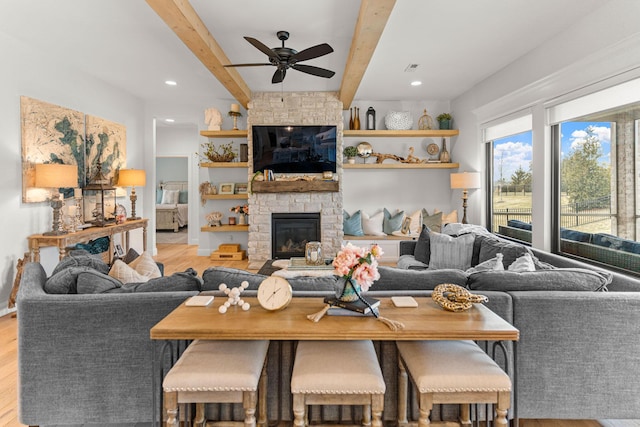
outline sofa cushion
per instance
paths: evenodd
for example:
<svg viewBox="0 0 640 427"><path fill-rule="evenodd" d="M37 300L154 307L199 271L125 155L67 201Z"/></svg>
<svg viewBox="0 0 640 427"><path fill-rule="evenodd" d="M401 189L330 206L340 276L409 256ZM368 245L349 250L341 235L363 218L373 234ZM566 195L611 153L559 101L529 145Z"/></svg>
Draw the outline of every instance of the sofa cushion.
<svg viewBox="0 0 640 427"><path fill-rule="evenodd" d="M210 267L204 271L202 276L204 281L202 291L219 290L219 285L223 283L230 287L238 286L244 281L249 282L248 290L257 290L261 282L269 276L253 273L239 269L223 267ZM312 291L335 292L338 286L338 277L333 275L317 277L302 276L290 278L286 278L293 290L294 294L298 291Z"/></svg>
<svg viewBox="0 0 640 427"><path fill-rule="evenodd" d="M350 215L345 211L343 211L343 231L345 235L361 236L365 234L362 229L361 218L361 211L359 210L352 215Z"/></svg>
<svg viewBox="0 0 640 427"><path fill-rule="evenodd" d="M551 270L538 270L530 272L498 271L490 271L471 274L468 280L468 288L472 290L513 291L604 291L613 278L612 274L608 272L597 272L589 269L573 268L560 268Z"/></svg>
<svg viewBox="0 0 640 427"><path fill-rule="evenodd" d="M77 279L79 274L88 271L97 271L89 266L82 266L70 266L51 275L45 282L44 287L45 292L52 294L73 294L77 293Z"/></svg>
<svg viewBox="0 0 640 427"><path fill-rule="evenodd" d="M581 242L587 243L591 243L592 238L592 234L574 230L562 228L561 231L561 238L563 239Z"/></svg>
<svg viewBox="0 0 640 427"><path fill-rule="evenodd" d="M592 242L593 244L618 250L628 252L640 254L640 242L634 241L616 236L604 233L597 233L592 235Z"/></svg>
<svg viewBox="0 0 640 427"><path fill-rule="evenodd" d="M455 237L435 232L431 232L429 236L430 240L430 250L429 269L453 269L466 270L471 267L471 263L475 236L471 234L466 234L461 236Z"/></svg>
<svg viewBox="0 0 640 427"><path fill-rule="evenodd" d="M173 275L150 279L145 282L124 284L119 288L113 289L108 292L136 293L143 292L166 292L189 291L198 291L202 290L202 279L197 276L197 271L189 267L186 271L174 273Z"/></svg>
<svg viewBox="0 0 640 427"><path fill-rule="evenodd" d="M361 214L362 232L366 235L382 236L386 235L383 231L383 227L384 213L381 211L371 216L363 212Z"/></svg>
<svg viewBox="0 0 640 427"><path fill-rule="evenodd" d="M507 222L507 226L515 228L517 228L530 231L532 230L532 224L519 220L508 220Z"/></svg>
<svg viewBox="0 0 640 427"><path fill-rule="evenodd" d="M425 264L429 264L430 254L430 241L429 234L431 230L425 225L423 225L421 232L416 242L414 250L414 254L415 260Z"/></svg>
<svg viewBox="0 0 640 427"><path fill-rule="evenodd" d="M78 274L77 279L77 294L90 294L103 293L122 286L122 282L106 274L93 270L88 270Z"/></svg>
<svg viewBox="0 0 640 427"><path fill-rule="evenodd" d="M478 263L480 263L493 258L499 253L503 253L503 264L506 269L518 258L526 253L530 253L528 248L523 245L485 236L479 236L478 238L480 243Z"/></svg>
<svg viewBox="0 0 640 427"><path fill-rule="evenodd" d="M407 270L385 266L378 266L380 277L374 284L371 290L376 291L394 291L433 290L438 284L449 283L456 284L460 286L466 287L467 275L463 271L455 269L423 270Z"/></svg>
<svg viewBox="0 0 640 427"><path fill-rule="evenodd" d="M404 211L399 211L392 215L386 208L384 208L383 232L389 235L396 231L400 231L404 217Z"/></svg>
<svg viewBox="0 0 640 427"><path fill-rule="evenodd" d="M420 261L416 260L415 255L406 254L400 256L395 266L400 269L408 269L421 270L428 269L428 263L424 263Z"/></svg>
<svg viewBox="0 0 640 427"><path fill-rule="evenodd" d="M56 275L59 272L73 266L85 266L90 267L98 271L106 274L109 270L109 265L104 262L100 256L92 254L85 250L79 249L70 251L55 267L51 275L52 276Z"/></svg>

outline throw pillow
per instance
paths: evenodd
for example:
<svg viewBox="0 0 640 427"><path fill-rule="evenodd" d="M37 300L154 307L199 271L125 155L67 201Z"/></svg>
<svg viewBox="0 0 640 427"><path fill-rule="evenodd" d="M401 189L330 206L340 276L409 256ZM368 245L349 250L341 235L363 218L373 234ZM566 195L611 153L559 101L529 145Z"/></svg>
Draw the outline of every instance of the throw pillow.
<svg viewBox="0 0 640 427"><path fill-rule="evenodd" d="M115 260L108 274L110 276L118 280L123 284L145 282L149 280L150 278L139 273L133 268L126 264L122 261L118 259L119 260Z"/></svg>
<svg viewBox="0 0 640 427"><path fill-rule="evenodd" d="M361 236L365 234L364 233L362 228L361 215L361 211L359 210L354 213L351 217L346 211L343 211L343 231L345 235Z"/></svg>
<svg viewBox="0 0 640 427"><path fill-rule="evenodd" d="M530 253L528 248L523 245L500 240L492 237L482 236L477 236L480 241L480 246L478 262L481 263L496 256L496 254L501 253L504 255L503 262L505 268L507 268L518 258L526 253Z"/></svg>
<svg viewBox="0 0 640 427"><path fill-rule="evenodd" d="M174 273L173 275L151 279L145 282L137 283L129 283L122 286L121 288L112 290L111 292L136 293L145 292L167 292L190 291L198 291L202 290L202 279L197 276L197 273L194 269L190 268L183 272Z"/></svg>
<svg viewBox="0 0 640 427"><path fill-rule="evenodd" d="M363 233L366 235L384 236L383 228L384 212L381 211L371 216L363 212L361 214L361 220Z"/></svg>
<svg viewBox="0 0 640 427"><path fill-rule="evenodd" d="M410 224L410 234L417 234L421 232L422 224L422 210L418 210L407 216L411 219Z"/></svg>
<svg viewBox="0 0 640 427"><path fill-rule="evenodd" d="M419 261L425 264L429 264L430 256L430 240L429 236L430 230L426 225L423 225L422 230L416 242L414 250L414 258Z"/></svg>
<svg viewBox="0 0 640 427"><path fill-rule="evenodd" d="M92 267L81 265L78 266L70 266L57 272L57 273L51 275L45 282L44 287L45 292L52 294L77 294L77 279L79 274L89 271L95 271Z"/></svg>
<svg viewBox="0 0 640 427"><path fill-rule="evenodd" d="M161 189L156 189L156 204L161 204L162 202L163 190Z"/></svg>
<svg viewBox="0 0 640 427"><path fill-rule="evenodd" d="M386 208L384 208L383 232L389 235L396 231L400 231L404 217L404 211L399 211L392 215Z"/></svg>
<svg viewBox="0 0 640 427"><path fill-rule="evenodd" d="M454 210L448 214L442 214L442 225L445 225L451 223L457 223L458 221L458 214L457 210Z"/></svg>
<svg viewBox="0 0 640 427"><path fill-rule="evenodd" d="M161 204L177 204L178 202L179 194L179 190L163 190L163 192Z"/></svg>
<svg viewBox="0 0 640 427"><path fill-rule="evenodd" d="M525 254L516 259L512 264L508 266L508 270L518 272L535 271L536 269L532 257L529 253L525 253Z"/></svg>
<svg viewBox="0 0 640 427"><path fill-rule="evenodd" d="M504 266L502 261L504 256L500 253L498 253L495 258L493 258L475 266L468 269L465 272L469 274L480 272L491 271L504 271Z"/></svg>
<svg viewBox="0 0 640 427"><path fill-rule="evenodd" d="M92 294L108 292L113 289L119 288L122 284L120 281L106 274L95 271L85 271L78 274L77 281L77 294Z"/></svg>
<svg viewBox="0 0 640 427"><path fill-rule="evenodd" d="M593 270L577 268L559 268L551 270L540 270L529 272L501 271L491 271L469 275L468 288L472 290L497 291L605 291L613 276L610 272L597 272Z"/></svg>
<svg viewBox="0 0 640 427"><path fill-rule="evenodd" d="M144 251L141 255L131 262L128 265L132 268L139 274L146 277L151 278L157 278L162 276L159 268L155 261L152 257L148 251Z"/></svg>
<svg viewBox="0 0 640 427"><path fill-rule="evenodd" d="M434 232L430 232L430 250L429 269L451 269L466 270L470 268L473 251L474 236L470 234L454 237Z"/></svg>
<svg viewBox="0 0 640 427"><path fill-rule="evenodd" d="M178 201L179 204L187 204L188 202L188 192L184 190L180 190L179 192Z"/></svg>
<svg viewBox="0 0 640 427"><path fill-rule="evenodd" d="M93 268L98 271L106 274L109 270L109 266L103 261L101 257L91 254L88 251L81 249L70 251L55 267L51 275L52 276L72 266L85 266Z"/></svg>
<svg viewBox="0 0 640 427"><path fill-rule="evenodd" d="M427 226L431 231L437 232L441 232L442 222L442 212L439 212L432 215L423 215L423 225Z"/></svg>

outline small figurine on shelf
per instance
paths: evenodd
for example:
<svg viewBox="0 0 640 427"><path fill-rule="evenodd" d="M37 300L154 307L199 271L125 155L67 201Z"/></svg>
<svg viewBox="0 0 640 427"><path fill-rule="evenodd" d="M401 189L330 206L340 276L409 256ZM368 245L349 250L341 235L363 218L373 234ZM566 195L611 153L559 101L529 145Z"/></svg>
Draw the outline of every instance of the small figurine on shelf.
<svg viewBox="0 0 640 427"><path fill-rule="evenodd" d="M228 113L229 116L232 116L234 121L233 130L238 130L237 122L237 118L242 116L241 112L240 111L240 105L238 104L231 104L231 109Z"/></svg>
<svg viewBox="0 0 640 427"><path fill-rule="evenodd" d="M205 110L205 122L208 126L208 130L218 131L221 130L222 116L219 110L215 108L209 108Z"/></svg>

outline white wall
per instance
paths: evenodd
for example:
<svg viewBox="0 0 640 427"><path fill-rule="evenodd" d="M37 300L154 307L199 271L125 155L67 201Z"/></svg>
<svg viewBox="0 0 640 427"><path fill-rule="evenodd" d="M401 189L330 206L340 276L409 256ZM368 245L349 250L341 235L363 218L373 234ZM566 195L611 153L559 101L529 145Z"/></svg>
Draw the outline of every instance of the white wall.
<svg viewBox="0 0 640 427"><path fill-rule="evenodd" d="M477 85L469 91L452 101L452 113L460 130L460 135L452 152L452 157L464 163L464 168L485 171L484 148L481 142L481 124L497 120L519 111L530 111L533 115L533 220L535 224L533 242L534 246L549 250L550 244L549 222L550 218L550 140L544 107L636 77L640 74L640 27L637 20L640 15L640 2L625 0L611 0L582 20L569 24L566 30ZM472 223L485 223L485 210L484 189L470 194L468 214Z"/></svg>
<svg viewBox="0 0 640 427"><path fill-rule="evenodd" d="M127 130L127 167L139 168L143 166L143 154L146 137L143 125L143 105L140 100L79 71L65 66L64 56L58 56L59 52L46 52L36 51L29 46L0 32L0 47L4 65L0 68L0 115L4 119L0 129L0 145L4 154L0 157L0 167L3 177L0 187L0 208L3 213L2 244L0 248L0 315L5 314L8 300L14 279L17 260L27 251L27 236L44 232L51 228L52 210L48 203L23 204L21 196L22 179L21 158L20 96L27 96L97 116L123 124ZM57 261L57 249L46 248L41 251L41 260L49 273ZM132 235L133 247L141 250L142 237L134 231Z"/></svg>

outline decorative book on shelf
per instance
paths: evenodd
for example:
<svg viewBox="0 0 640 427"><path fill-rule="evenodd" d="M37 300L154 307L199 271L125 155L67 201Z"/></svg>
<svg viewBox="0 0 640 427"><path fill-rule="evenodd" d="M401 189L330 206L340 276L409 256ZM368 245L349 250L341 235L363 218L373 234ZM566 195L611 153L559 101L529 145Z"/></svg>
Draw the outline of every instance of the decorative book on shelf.
<svg viewBox="0 0 640 427"><path fill-rule="evenodd" d="M324 297L324 303L328 304L332 307L329 310L333 309L334 307L348 310L362 314L367 314L371 313L371 309L376 309L380 304L380 300L374 298L361 295L359 299L355 301L349 302L343 301L335 297ZM365 301L361 300L364 299Z"/></svg>

